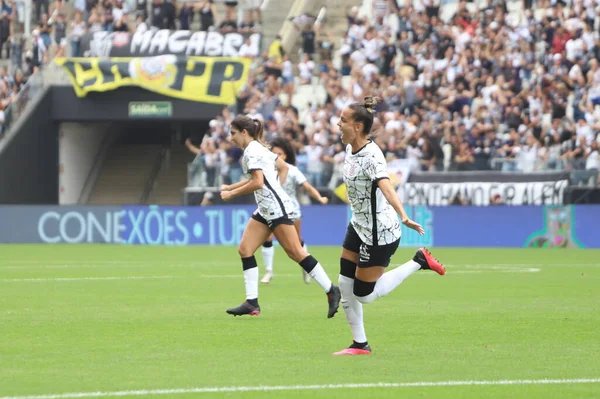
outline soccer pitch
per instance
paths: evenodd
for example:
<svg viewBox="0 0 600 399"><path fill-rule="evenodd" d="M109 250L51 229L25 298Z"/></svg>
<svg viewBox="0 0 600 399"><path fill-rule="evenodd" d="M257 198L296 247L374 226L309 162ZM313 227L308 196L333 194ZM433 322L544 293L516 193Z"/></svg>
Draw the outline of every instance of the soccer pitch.
<svg viewBox="0 0 600 399"><path fill-rule="evenodd" d="M243 276L235 247L173 247L0 245L0 398L150 397L155 398L404 398L599 398L600 394L600 250L497 249L458 249L432 248L432 253L448 267L446 277L425 270L413 274L395 292L365 307L366 331L374 353L369 356L334 357L330 354L352 343L342 308L334 319L326 319L327 305L325 295L316 283L303 284L301 271L278 246L275 257L275 277L270 285L260 285L260 317L230 317L224 310L244 301ZM336 247L309 247L310 252L323 264L331 278L337 282L340 249ZM413 256L414 249L400 248L393 259L397 265ZM257 255L262 274L260 250Z"/></svg>

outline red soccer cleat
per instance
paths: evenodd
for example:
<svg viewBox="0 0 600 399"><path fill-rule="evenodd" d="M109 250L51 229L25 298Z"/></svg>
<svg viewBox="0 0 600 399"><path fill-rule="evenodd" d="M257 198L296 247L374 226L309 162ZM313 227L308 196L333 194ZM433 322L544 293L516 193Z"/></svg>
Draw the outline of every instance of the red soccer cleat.
<svg viewBox="0 0 600 399"><path fill-rule="evenodd" d="M446 271L442 264L436 259L432 255L426 248L419 248L413 258L414 261L418 263L421 267L421 269L429 269L434 271L440 275L445 275Z"/></svg>

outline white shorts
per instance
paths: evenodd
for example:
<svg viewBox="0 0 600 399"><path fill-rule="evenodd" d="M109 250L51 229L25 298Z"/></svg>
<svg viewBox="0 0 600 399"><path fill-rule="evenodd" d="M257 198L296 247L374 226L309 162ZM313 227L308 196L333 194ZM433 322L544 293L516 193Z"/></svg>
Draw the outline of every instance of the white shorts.
<svg viewBox="0 0 600 399"><path fill-rule="evenodd" d="M301 219L302 215L300 210L295 210L288 215L289 219L293 221L294 222L297 220Z"/></svg>
<svg viewBox="0 0 600 399"><path fill-rule="evenodd" d="M262 0L246 0L246 8L251 10L258 9L260 8L262 4Z"/></svg>

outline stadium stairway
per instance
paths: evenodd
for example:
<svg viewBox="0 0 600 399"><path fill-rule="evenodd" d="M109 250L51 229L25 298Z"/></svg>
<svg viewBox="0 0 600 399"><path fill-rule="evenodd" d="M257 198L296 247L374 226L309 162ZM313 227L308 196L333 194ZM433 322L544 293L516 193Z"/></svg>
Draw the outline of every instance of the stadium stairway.
<svg viewBox="0 0 600 399"><path fill-rule="evenodd" d="M274 41L276 35L280 32L283 23L288 16L288 14L293 5L295 0L264 0L262 12L262 22L263 44L263 50L268 50L269 45Z"/></svg>
<svg viewBox="0 0 600 399"><path fill-rule="evenodd" d="M334 42L338 47L339 39L347 29L347 14L352 6L363 6L363 0L329 0L323 3L326 7L326 13L321 25L321 36L326 38L329 33L332 37ZM323 104L328 96L325 89L321 84L319 77L314 75L310 84L306 85L299 85L299 78L296 78L296 83L294 95L292 99L292 104L300 113L307 108L308 103ZM291 58L295 65L299 60L299 53L301 50L302 36L298 35L295 45L293 48ZM286 105L288 101L286 94L281 94L281 101ZM312 11L314 15L318 15L320 8ZM315 68L315 75L318 73L318 68ZM340 50L336 46L335 51ZM314 61L318 62L318 59Z"/></svg>
<svg viewBox="0 0 600 399"><path fill-rule="evenodd" d="M182 201L182 194L181 190L188 185L187 176L187 165L195 157L189 152L185 146L179 143L174 143L169 150L167 158L155 182L154 189L151 193L148 201L150 204L171 205L181 205Z"/></svg>
<svg viewBox="0 0 600 399"><path fill-rule="evenodd" d="M109 152L90 196L87 204L139 204L154 165L161 153L163 146L159 144L116 144Z"/></svg>

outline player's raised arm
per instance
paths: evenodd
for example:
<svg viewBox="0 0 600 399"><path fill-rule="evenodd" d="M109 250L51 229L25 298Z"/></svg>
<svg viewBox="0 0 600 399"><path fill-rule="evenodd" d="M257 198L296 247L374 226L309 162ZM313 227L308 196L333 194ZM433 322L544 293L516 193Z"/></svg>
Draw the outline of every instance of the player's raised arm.
<svg viewBox="0 0 600 399"><path fill-rule="evenodd" d="M379 188L386 199L394 209L401 218L402 223L408 227L416 231L422 236L425 232L422 226L408 218L402 203L396 192L389 179L380 179L377 183Z"/></svg>
<svg viewBox="0 0 600 399"><path fill-rule="evenodd" d="M222 199L225 201L235 197L251 193L262 188L264 185L264 176L262 170L257 169L250 171L252 177L246 180L244 184L232 190L222 192L221 195Z"/></svg>
<svg viewBox="0 0 600 399"><path fill-rule="evenodd" d="M323 204L327 204L329 200L327 197L323 197L318 190L307 181L306 181L301 185L304 190L306 190L309 195L320 203Z"/></svg>
<svg viewBox="0 0 600 399"><path fill-rule="evenodd" d="M244 179L240 181L232 184L230 185L225 185L225 184L221 186L221 191L230 191L242 186L248 183L249 181L249 179Z"/></svg>

